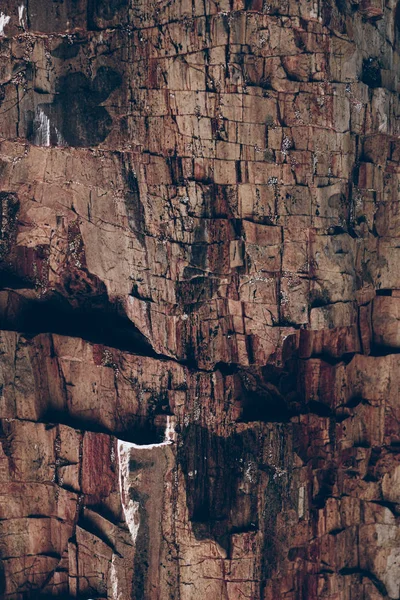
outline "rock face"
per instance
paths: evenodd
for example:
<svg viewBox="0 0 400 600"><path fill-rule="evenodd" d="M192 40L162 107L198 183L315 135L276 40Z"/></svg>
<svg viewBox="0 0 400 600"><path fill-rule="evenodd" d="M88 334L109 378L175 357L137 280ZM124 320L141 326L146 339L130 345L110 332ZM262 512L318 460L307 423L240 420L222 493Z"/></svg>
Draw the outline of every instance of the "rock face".
<svg viewBox="0 0 400 600"><path fill-rule="evenodd" d="M64 598L124 600L400 600L400 149L399 132L400 6L393 0L136 0L3 0L0 15L0 597L9 600Z"/></svg>

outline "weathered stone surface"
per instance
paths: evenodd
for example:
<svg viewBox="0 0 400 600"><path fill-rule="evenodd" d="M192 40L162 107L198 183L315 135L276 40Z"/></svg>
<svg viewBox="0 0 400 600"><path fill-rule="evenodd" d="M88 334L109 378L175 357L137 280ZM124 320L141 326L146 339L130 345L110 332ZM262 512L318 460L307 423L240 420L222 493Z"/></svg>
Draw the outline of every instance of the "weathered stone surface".
<svg viewBox="0 0 400 600"><path fill-rule="evenodd" d="M400 428L400 362L399 80L400 4L392 0L239 0L215 2L103 0L3 1L0 16L0 596L12 600L53 597L122 600L192 600L202 597L229 600L400 600Z"/></svg>
<svg viewBox="0 0 400 600"><path fill-rule="evenodd" d="M374 339L377 344L391 348L399 348L400 344L400 326L399 322L400 316L399 310L400 306L400 297L394 296L379 296L374 300L373 315L373 325Z"/></svg>

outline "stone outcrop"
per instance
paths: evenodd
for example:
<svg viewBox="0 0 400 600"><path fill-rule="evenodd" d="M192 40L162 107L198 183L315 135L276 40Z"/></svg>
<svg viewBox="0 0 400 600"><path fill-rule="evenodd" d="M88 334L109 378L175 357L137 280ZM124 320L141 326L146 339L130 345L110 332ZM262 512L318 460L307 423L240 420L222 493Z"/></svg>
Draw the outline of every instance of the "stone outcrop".
<svg viewBox="0 0 400 600"><path fill-rule="evenodd" d="M393 0L227 0L205 2L133 0L4 0L0 8L0 597L11 600L62 598L125 600L241 600L400 600L400 313L399 128L400 6Z"/></svg>

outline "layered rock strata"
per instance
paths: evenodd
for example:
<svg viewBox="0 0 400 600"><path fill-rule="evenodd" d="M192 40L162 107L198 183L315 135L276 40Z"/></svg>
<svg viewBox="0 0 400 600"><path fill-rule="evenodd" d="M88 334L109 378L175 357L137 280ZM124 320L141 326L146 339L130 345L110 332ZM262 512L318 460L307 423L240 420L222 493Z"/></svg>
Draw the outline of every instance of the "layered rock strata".
<svg viewBox="0 0 400 600"><path fill-rule="evenodd" d="M106 0L4 0L0 12L0 597L11 600L66 598L124 600L242 600L400 600L400 376L399 65L400 9L393 0L222 0L218 1Z"/></svg>

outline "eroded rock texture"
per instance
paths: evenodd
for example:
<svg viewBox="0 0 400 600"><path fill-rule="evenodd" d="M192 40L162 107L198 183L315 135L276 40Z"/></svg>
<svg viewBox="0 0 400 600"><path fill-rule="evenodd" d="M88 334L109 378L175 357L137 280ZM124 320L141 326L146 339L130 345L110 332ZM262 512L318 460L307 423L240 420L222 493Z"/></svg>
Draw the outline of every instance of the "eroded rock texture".
<svg viewBox="0 0 400 600"><path fill-rule="evenodd" d="M124 600L398 600L400 596L400 338L399 79L400 9L393 0L3 0L0 12L0 597L7 599L66 598Z"/></svg>

